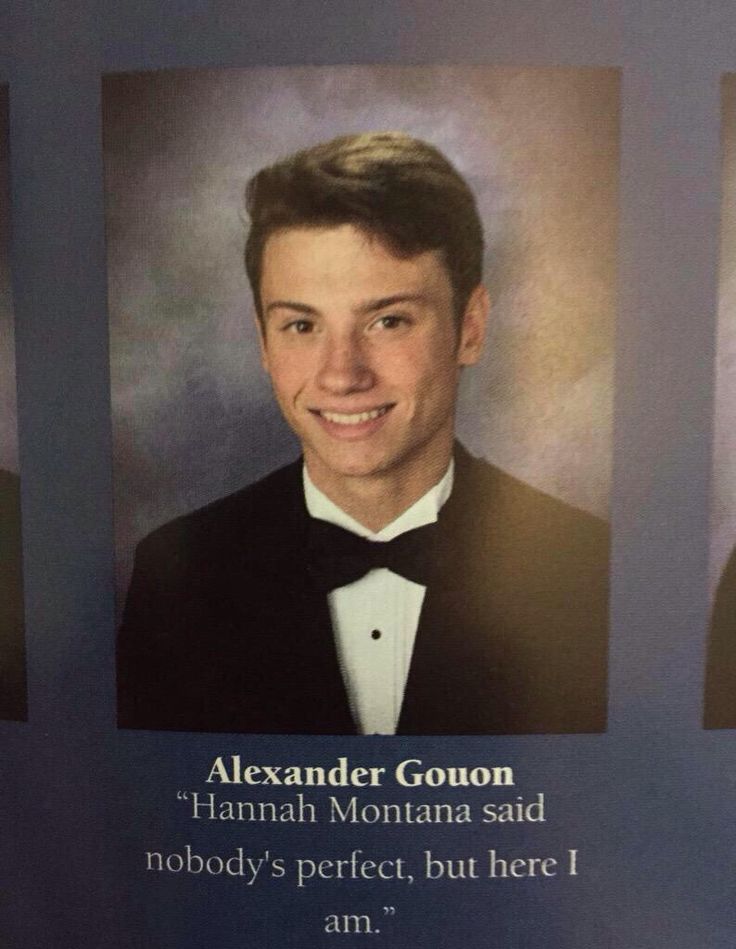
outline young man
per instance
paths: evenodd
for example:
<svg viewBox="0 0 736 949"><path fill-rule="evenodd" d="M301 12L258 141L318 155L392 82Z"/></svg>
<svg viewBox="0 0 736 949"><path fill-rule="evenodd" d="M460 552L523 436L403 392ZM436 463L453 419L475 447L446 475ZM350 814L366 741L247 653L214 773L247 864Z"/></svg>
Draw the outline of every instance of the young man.
<svg viewBox="0 0 736 949"><path fill-rule="evenodd" d="M606 727L607 533L604 524L471 457L454 439L454 416L460 372L480 357L489 306L482 279L483 233L472 192L451 164L433 147L399 133L348 136L305 150L257 174L247 188L251 228L244 254L257 312L262 359L282 412L301 442L304 458L231 496L161 528L139 545L118 648L119 725L129 727L280 733L447 734L601 731Z"/></svg>

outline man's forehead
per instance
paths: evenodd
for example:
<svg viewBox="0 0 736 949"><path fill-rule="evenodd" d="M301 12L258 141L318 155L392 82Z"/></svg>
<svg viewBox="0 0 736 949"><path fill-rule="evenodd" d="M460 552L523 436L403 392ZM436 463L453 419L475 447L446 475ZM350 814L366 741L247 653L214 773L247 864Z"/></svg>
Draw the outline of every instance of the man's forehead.
<svg viewBox="0 0 736 949"><path fill-rule="evenodd" d="M332 227L302 227L279 230L269 237L264 248L261 285L262 295L267 296L284 285L312 290L349 292L374 288L379 295L391 296L400 293L419 293L423 288L439 290L449 287L449 274L441 252L432 250L410 256L397 254L382 237L349 224Z"/></svg>

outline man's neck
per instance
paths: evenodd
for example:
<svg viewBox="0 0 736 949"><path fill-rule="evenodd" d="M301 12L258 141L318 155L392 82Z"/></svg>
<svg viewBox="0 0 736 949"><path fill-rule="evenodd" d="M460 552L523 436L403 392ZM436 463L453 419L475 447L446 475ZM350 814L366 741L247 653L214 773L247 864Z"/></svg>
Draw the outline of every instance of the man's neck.
<svg viewBox="0 0 736 949"><path fill-rule="evenodd" d="M449 465L452 453L451 448L434 457L424 457L421 464L409 469L405 466L399 466L394 470L363 477L336 476L318 464L310 463L309 456L305 454L305 462L309 476L315 486L343 511L372 533L377 533L401 515L441 480Z"/></svg>

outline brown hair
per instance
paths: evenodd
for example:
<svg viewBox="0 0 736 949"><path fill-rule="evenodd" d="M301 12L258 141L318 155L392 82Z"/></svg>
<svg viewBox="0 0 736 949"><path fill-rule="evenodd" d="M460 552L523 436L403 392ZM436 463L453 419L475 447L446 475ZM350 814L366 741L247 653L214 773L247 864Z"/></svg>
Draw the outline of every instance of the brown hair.
<svg viewBox="0 0 736 949"><path fill-rule="evenodd" d="M457 318L464 312L469 296L482 279L483 233L475 199L466 182L448 160L433 146L402 133L384 132L343 136L298 152L258 172L246 186L246 208L252 221L245 248L245 264L257 311L261 316L260 287L263 253L268 237L280 230L299 227L333 227L349 223L380 239L396 256L409 257L430 250L440 251L449 272Z"/></svg>

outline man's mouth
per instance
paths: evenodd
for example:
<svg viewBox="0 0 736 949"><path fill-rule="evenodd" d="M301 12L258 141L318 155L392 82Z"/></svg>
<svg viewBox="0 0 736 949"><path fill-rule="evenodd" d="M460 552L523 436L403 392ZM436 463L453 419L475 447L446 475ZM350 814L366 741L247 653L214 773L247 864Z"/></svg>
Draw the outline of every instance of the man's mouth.
<svg viewBox="0 0 736 949"><path fill-rule="evenodd" d="M352 413L337 412L315 409L310 410L315 414L329 422L343 426L353 426L363 424L379 418L387 413L394 406L391 404L387 404L370 410Z"/></svg>

